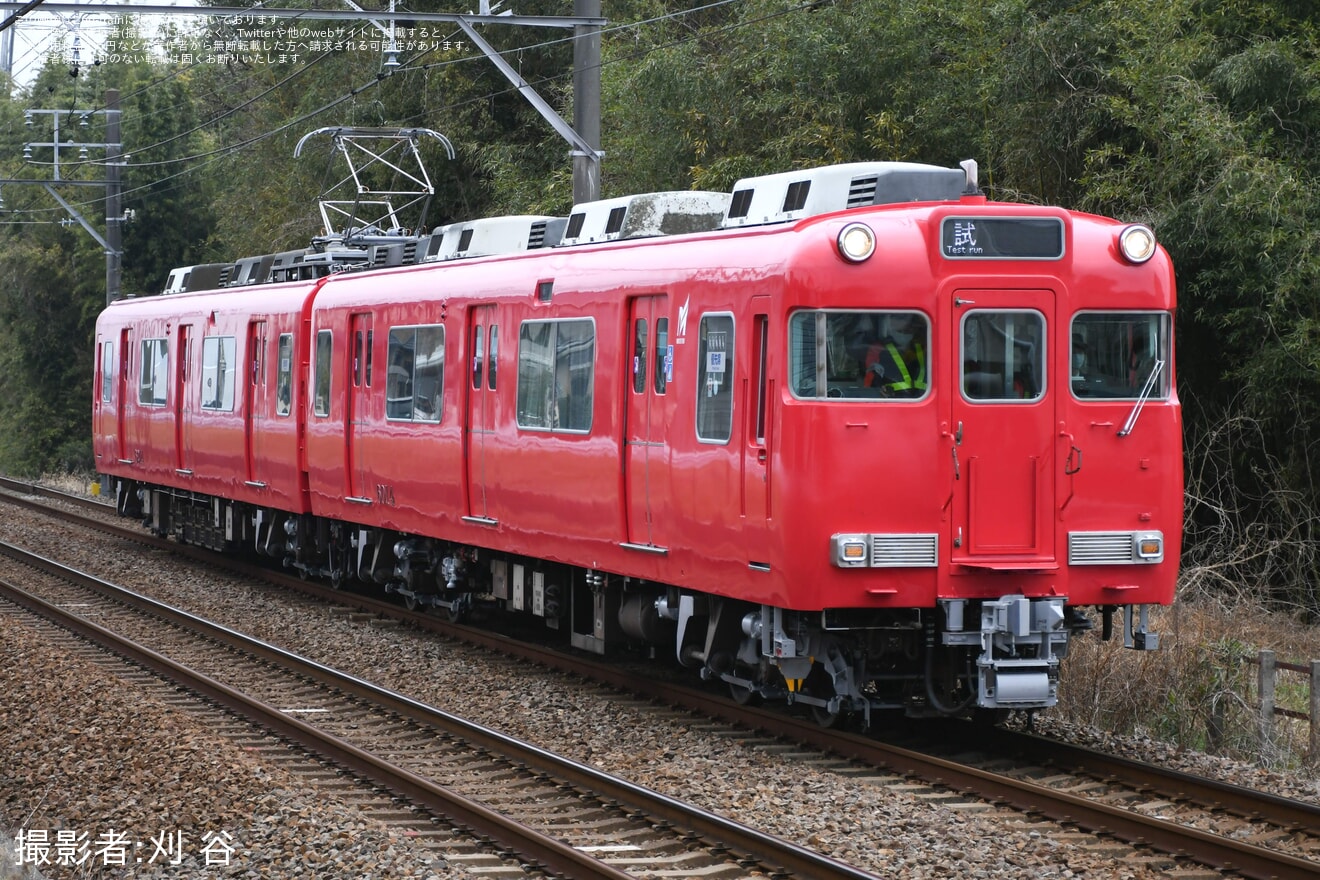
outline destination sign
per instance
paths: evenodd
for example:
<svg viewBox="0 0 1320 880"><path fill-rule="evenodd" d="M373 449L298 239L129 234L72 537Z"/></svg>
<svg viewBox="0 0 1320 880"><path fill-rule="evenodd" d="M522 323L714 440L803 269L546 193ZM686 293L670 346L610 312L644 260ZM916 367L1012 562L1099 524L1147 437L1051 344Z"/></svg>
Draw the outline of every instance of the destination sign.
<svg viewBox="0 0 1320 880"><path fill-rule="evenodd" d="M1064 251L1064 233L1062 219L1054 217L1041 218L1019 217L946 217L941 226L941 252L946 259L991 259L1056 260L1062 258Z"/></svg>

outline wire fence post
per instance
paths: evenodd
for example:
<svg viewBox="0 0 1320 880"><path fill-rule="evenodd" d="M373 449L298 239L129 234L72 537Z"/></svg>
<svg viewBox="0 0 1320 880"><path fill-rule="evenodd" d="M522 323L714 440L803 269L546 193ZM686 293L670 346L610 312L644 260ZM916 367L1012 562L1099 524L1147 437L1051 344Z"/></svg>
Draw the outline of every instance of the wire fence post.
<svg viewBox="0 0 1320 880"><path fill-rule="evenodd" d="M1309 761L1314 766L1320 766L1320 660L1310 660L1310 728Z"/></svg>
<svg viewBox="0 0 1320 880"><path fill-rule="evenodd" d="M1275 672L1276 656L1274 651L1267 649L1259 650L1258 692L1260 701L1259 714L1259 738L1263 749L1271 744L1273 739L1275 700Z"/></svg>

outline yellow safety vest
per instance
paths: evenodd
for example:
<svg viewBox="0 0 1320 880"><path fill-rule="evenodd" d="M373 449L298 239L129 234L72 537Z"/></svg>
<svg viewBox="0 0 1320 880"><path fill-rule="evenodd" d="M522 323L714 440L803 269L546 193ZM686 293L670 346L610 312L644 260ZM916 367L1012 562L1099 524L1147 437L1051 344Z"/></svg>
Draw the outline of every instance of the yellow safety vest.
<svg viewBox="0 0 1320 880"><path fill-rule="evenodd" d="M924 391L927 386L923 347L917 344L914 349L919 368L918 376L914 381L904 359L893 341L886 344L886 349L892 358L902 376L902 380L890 383L887 387L895 391L914 389Z"/></svg>

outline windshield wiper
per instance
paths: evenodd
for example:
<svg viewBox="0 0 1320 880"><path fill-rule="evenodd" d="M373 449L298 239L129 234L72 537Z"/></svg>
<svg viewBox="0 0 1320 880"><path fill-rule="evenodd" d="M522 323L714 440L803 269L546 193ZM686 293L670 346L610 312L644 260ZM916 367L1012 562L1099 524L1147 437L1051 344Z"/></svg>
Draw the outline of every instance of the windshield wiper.
<svg viewBox="0 0 1320 880"><path fill-rule="evenodd" d="M1118 432L1119 437L1127 436L1131 433L1142 409L1154 390L1156 380L1165 364L1164 360L1156 359L1150 372L1129 416L1124 425Z"/></svg>

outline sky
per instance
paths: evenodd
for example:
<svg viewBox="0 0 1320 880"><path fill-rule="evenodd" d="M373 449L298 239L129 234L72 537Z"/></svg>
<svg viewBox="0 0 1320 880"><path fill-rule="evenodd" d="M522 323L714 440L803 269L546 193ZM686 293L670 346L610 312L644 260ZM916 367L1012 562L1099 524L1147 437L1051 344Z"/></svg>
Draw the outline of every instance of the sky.
<svg viewBox="0 0 1320 880"><path fill-rule="evenodd" d="M99 57L106 60L115 47L106 45L112 38L113 20L126 12L98 10L93 2L84 3L80 0L58 0L63 4L77 3L86 6L87 12L48 12L38 6L13 25L13 55L11 72L20 87L30 84L42 67L48 54L59 50L71 67L75 59L81 64L90 64ZM138 27L144 36L152 37L172 16L154 14L138 16ZM172 5L182 9L199 5L197 0L143 0L151 5ZM177 20L184 27L198 20L194 17L179 16ZM0 11L0 20L8 19L11 10ZM139 5L132 0L117 0L118 4ZM163 41L153 40L154 48L162 47ZM8 39L8 32L2 32L0 41Z"/></svg>

